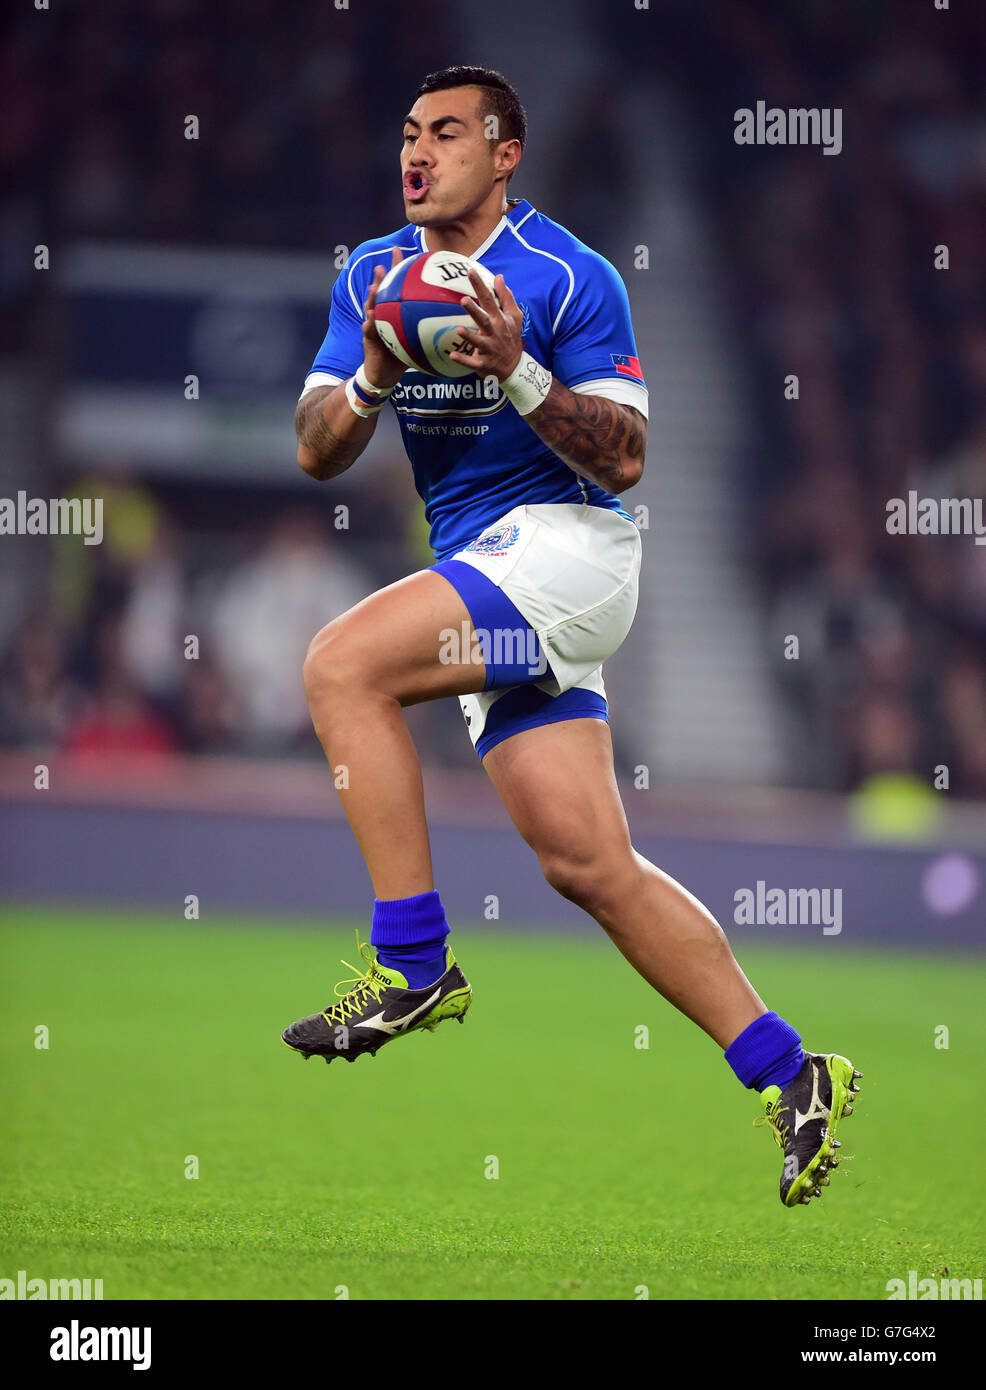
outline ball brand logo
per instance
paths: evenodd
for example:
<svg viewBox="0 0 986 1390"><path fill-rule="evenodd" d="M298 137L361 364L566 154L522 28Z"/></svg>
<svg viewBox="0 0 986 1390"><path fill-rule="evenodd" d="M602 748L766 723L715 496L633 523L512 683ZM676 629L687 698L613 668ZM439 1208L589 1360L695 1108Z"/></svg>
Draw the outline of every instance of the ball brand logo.
<svg viewBox="0 0 986 1390"><path fill-rule="evenodd" d="M460 278L467 278L471 263L464 261L437 261L432 264L445 282Z"/></svg>
<svg viewBox="0 0 986 1390"><path fill-rule="evenodd" d="M475 346L466 340L461 338L454 338L448 348L448 351L460 353L467 356L472 354L475 350ZM436 350L442 334L436 336L435 342Z"/></svg>

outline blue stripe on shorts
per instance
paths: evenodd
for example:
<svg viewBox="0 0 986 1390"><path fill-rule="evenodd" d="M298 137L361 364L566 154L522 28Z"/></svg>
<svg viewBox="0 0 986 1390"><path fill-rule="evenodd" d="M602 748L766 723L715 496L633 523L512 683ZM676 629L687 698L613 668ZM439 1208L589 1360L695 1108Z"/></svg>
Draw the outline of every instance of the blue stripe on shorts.
<svg viewBox="0 0 986 1390"><path fill-rule="evenodd" d="M517 733L540 726L580 718L597 718L609 723L607 702L604 696L596 692L576 687L555 696L550 695L533 685L525 685L508 691L493 703L488 713L484 729L476 744L477 753L481 759L496 745Z"/></svg>
<svg viewBox="0 0 986 1390"><path fill-rule="evenodd" d="M503 590L468 562L451 559L436 563L431 568L451 583L465 603L478 636L486 667L486 690L506 687L537 680L552 679L552 674L534 630Z"/></svg>

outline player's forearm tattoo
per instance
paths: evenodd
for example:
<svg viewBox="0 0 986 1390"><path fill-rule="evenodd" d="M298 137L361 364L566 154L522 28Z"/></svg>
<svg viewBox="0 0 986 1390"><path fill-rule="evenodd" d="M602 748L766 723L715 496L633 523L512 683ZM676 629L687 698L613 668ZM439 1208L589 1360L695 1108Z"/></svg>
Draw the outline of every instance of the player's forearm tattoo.
<svg viewBox="0 0 986 1390"><path fill-rule="evenodd" d="M333 432L325 420L322 405L329 393L337 388L325 385L312 391L299 401L296 408L294 424L299 443L313 454L318 463L318 470L315 476L320 480L328 480L344 471L357 459L365 446L365 442L356 443L342 438Z"/></svg>
<svg viewBox="0 0 986 1390"><path fill-rule="evenodd" d="M600 397L574 393L555 380L542 405L524 417L543 441L576 472L609 492L618 493L635 484L640 477L646 446L646 421L635 409Z"/></svg>

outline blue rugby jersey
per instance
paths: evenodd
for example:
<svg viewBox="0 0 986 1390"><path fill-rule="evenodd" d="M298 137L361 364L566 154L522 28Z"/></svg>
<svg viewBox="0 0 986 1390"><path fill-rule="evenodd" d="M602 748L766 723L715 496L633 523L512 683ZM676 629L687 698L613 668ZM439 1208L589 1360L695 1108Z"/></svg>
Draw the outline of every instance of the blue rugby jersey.
<svg viewBox="0 0 986 1390"><path fill-rule="evenodd" d="M474 374L456 378L433 377L409 368L391 395L418 492L424 500L432 547L438 560L450 557L516 505L579 502L623 512L619 499L576 475L533 431L502 393L498 384ZM471 255L493 274L501 273L523 312L524 348L571 390L606 397L647 412L647 392L637 356L626 289L614 266L524 200L509 209L483 245ZM365 242L355 249L333 285L328 331L306 378L305 388L339 382L353 375L363 360L362 339L363 306L377 264L390 268L390 250L396 246L407 256L428 250L427 230L409 225L391 235Z"/></svg>

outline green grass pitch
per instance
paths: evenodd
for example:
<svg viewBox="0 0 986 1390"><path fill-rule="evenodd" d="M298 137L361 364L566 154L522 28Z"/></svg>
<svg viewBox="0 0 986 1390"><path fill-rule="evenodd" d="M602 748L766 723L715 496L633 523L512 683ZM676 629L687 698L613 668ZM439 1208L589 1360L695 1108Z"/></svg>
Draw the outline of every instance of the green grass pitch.
<svg viewBox="0 0 986 1390"><path fill-rule="evenodd" d="M843 1163L821 1201L789 1212L777 1200L780 1155L765 1129L754 1129L758 1099L738 1086L714 1044L649 989L607 941L505 931L497 924L455 933L455 947L476 994L466 1022L393 1042L374 1060L305 1063L278 1040L282 1026L328 1003L345 959L357 962L352 927L179 922L154 916L10 909L1 913L3 1162L0 1171L0 1276L103 1278L105 1298L258 1299L467 1299L676 1299L884 1299L890 1278L984 1276L982 1069L986 1051L985 962L854 952L838 941L810 949L737 949L742 963L767 1002L798 1025L811 1049L845 1051L865 1074L857 1112L843 1125ZM937 1026L949 1028L949 1049L935 1048ZM47 1051L34 1046L39 1025L50 1030ZM638 1025L649 1029L649 1048L633 1045ZM184 1176L194 1154L199 1177Z"/></svg>

